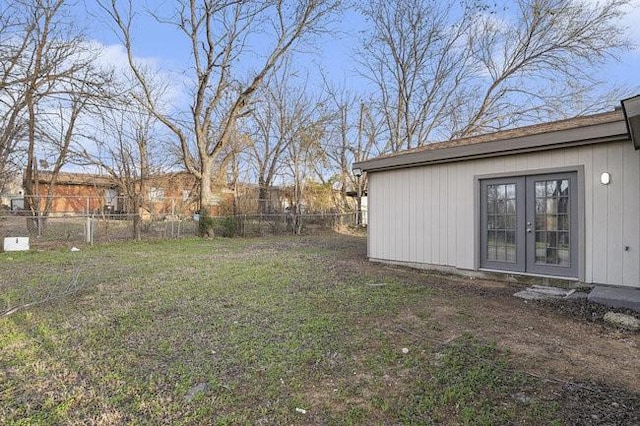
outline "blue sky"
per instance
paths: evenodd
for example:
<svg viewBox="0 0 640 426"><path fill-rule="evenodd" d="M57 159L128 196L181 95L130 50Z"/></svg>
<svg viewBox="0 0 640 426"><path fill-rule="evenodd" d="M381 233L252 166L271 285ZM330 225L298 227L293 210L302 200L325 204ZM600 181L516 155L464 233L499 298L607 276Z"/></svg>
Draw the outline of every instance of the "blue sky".
<svg viewBox="0 0 640 426"><path fill-rule="evenodd" d="M367 82L355 74L353 56L358 43L358 33L365 28L364 19L354 11L346 11L341 19L331 23L331 32L317 37L309 44L305 45L305 50L295 52L294 60L299 71L311 75L310 81L321 83L319 72L320 68L337 85L341 87L365 88ZM158 67L167 71L182 70L190 61L189 51L183 35L166 25L158 24L152 17L141 15L136 18L137 25L133 28L134 38L133 43L135 55L155 63ZM110 48L113 61L124 61L124 50L116 49L120 42L110 27L111 23L104 19L91 18L86 26L86 30L90 38ZM137 1L142 8L145 2ZM88 13L100 13L93 9ZM78 13L84 14L85 10Z"/></svg>
<svg viewBox="0 0 640 426"><path fill-rule="evenodd" d="M367 81L356 73L355 52L359 45L361 32L366 29L366 21L356 11L347 11L341 19L334 23L331 32L316 39L314 44L315 48L300 52L296 52L294 61L301 74L309 74L308 83L311 89L320 90L323 84L320 77L320 69L327 75L335 87L344 88L364 101L373 89ZM191 63L188 50L184 38L178 31L157 23L152 18L141 14L134 29L134 52L137 57L166 72L173 79L172 88L176 93L170 102L185 105L189 99L183 95L185 87L180 83L185 80L173 73L181 71ZM630 92L640 93L640 15L640 7L629 8L628 14L621 23L629 27L631 39L636 45L633 50L624 54L619 62L612 61L600 70L597 78L628 88ZM89 0L87 5L78 1L75 11L78 17L78 25L86 30L87 36L104 47L104 54L102 60L109 64L118 64L126 70L126 57L124 49L110 27L111 23L106 20L90 13L96 11L95 3ZM147 0L154 5L170 5L172 0ZM146 0L134 0L137 6L144 7ZM610 110L615 105L603 105L603 109ZM637 7L640 0L635 0Z"/></svg>
<svg viewBox="0 0 640 426"><path fill-rule="evenodd" d="M366 81L355 73L354 53L358 45L359 32L366 28L366 23L359 14L353 11L347 11L341 20L335 23L330 34L325 34L315 41L315 47L309 51L295 53L295 62L301 72L309 74L311 82L320 84L318 70L322 69L336 86L348 88L354 92L365 93L370 90ZM174 71L184 68L184 64L189 63L188 49L178 31L164 25L160 25L148 16L139 15L138 24L134 29L134 50L136 55L156 63L159 68ZM621 23L629 28L630 37L636 45L632 51L624 54L619 63L613 60L601 70L603 75L597 77L631 88L638 87L640 64L640 2L636 2L634 7L628 7L628 14ZM94 18L89 19L86 24L89 37L112 48L113 61L123 60L115 47L119 42L109 27L109 22ZM156 8L171 4L168 0L162 3L151 2ZM144 7L145 2L137 0L137 6ZM594 2L598 0L586 0Z"/></svg>

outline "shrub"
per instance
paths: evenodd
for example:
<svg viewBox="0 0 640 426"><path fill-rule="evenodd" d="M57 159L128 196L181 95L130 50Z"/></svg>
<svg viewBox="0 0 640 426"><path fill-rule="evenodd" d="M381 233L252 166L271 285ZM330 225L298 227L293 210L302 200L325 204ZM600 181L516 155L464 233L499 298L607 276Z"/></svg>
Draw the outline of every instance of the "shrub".
<svg viewBox="0 0 640 426"><path fill-rule="evenodd" d="M223 237L232 238L236 236L237 228L237 223L235 217L231 216L223 217L217 220L216 233Z"/></svg>

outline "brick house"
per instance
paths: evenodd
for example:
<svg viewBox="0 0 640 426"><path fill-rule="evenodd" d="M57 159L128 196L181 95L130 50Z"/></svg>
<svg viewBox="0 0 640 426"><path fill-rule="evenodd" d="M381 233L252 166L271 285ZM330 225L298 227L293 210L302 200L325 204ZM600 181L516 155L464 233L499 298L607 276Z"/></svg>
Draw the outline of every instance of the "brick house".
<svg viewBox="0 0 640 426"><path fill-rule="evenodd" d="M85 173L61 172L54 187L50 189L51 172L41 171L33 183L35 191L42 197L52 197L50 215L73 215L103 213L128 213L126 197L117 181L109 176ZM197 211L197 189L195 177L186 172L159 174L146 179L142 216L157 215L190 215ZM216 215L222 213L226 205L232 203L233 197L233 191L224 186L218 185L212 188L214 195L214 204L211 209L211 214Z"/></svg>

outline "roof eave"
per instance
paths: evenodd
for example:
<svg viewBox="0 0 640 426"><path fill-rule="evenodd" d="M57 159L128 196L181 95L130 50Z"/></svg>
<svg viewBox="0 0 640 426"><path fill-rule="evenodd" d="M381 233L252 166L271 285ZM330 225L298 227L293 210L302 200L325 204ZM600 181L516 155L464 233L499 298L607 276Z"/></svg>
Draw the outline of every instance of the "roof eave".
<svg viewBox="0 0 640 426"><path fill-rule="evenodd" d="M479 143L413 152L393 156L376 158L360 162L354 163L353 167L369 172L421 166L433 164L462 161L508 155L541 151L585 145L630 140L624 120L611 122L575 128Z"/></svg>

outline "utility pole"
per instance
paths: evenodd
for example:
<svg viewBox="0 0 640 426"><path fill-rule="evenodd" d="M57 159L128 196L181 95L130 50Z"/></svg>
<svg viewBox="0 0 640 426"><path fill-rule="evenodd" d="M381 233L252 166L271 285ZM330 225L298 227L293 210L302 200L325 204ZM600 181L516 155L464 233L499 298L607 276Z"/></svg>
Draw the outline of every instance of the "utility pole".
<svg viewBox="0 0 640 426"><path fill-rule="evenodd" d="M354 170L354 174L356 178L357 192L356 221L357 226L362 226L362 214L361 210L362 206L362 189L361 180L362 172L358 169ZM360 106L358 128L358 151L360 151L362 144L362 138L363 116L364 103L361 101Z"/></svg>

